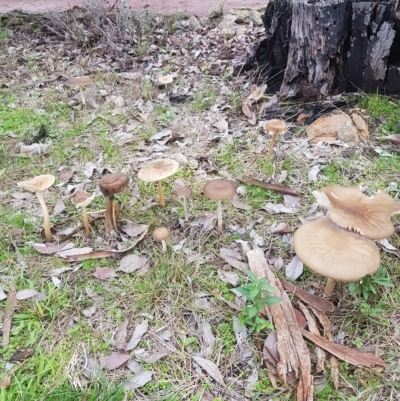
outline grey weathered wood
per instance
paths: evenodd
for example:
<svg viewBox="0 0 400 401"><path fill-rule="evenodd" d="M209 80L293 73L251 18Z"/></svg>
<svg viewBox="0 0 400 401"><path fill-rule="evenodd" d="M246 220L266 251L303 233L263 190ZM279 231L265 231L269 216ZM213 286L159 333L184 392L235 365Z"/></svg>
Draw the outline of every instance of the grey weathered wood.
<svg viewBox="0 0 400 401"><path fill-rule="evenodd" d="M282 96L302 97L306 100L313 100L337 91L363 90L367 92L379 91L389 93L396 93L400 87L400 7L399 0L357 2L353 0L273 0L268 4L264 17L266 38L260 43L256 57L271 92L279 91Z"/></svg>

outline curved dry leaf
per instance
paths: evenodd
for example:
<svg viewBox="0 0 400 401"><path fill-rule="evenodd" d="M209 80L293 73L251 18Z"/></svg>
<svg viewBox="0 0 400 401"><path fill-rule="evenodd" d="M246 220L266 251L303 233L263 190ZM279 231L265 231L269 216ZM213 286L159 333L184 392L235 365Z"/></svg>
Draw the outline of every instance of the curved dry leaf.
<svg viewBox="0 0 400 401"><path fill-rule="evenodd" d="M108 370L112 370L117 368L121 366L131 359L131 355L123 354L118 352L114 352L109 355L104 357L100 357L99 360L100 366Z"/></svg>
<svg viewBox="0 0 400 401"><path fill-rule="evenodd" d="M250 101L247 100L242 102L242 111L246 116L247 117L249 122L253 125L256 123L256 117L254 112L252 111L251 106L251 101Z"/></svg>
<svg viewBox="0 0 400 401"><path fill-rule="evenodd" d="M126 348L127 350L131 350L135 348L139 343L142 337L146 332L148 328L148 321L147 319L143 321L143 322L136 326L131 338Z"/></svg>
<svg viewBox="0 0 400 401"><path fill-rule="evenodd" d="M302 274L303 270L303 262L299 259L297 255L296 255L288 265L286 266L285 271L285 276L291 280L294 281Z"/></svg>
<svg viewBox="0 0 400 401"><path fill-rule="evenodd" d="M253 208L248 204L247 204L240 199L238 195L235 195L233 199L232 200L232 204L235 208L243 210L250 210Z"/></svg>
<svg viewBox="0 0 400 401"><path fill-rule="evenodd" d="M6 299L7 297L7 296L4 291L1 285L0 286L0 301Z"/></svg>
<svg viewBox="0 0 400 401"><path fill-rule="evenodd" d="M231 284L233 287L237 287L238 286L240 282L240 278L239 277L236 273L228 271L222 270L223 269L218 269L218 276L219 278L222 282Z"/></svg>
<svg viewBox="0 0 400 401"><path fill-rule="evenodd" d="M142 370L134 376L126 381L122 386L123 390L125 391L129 391L142 387L146 384L150 382L152 379L152 371Z"/></svg>
<svg viewBox="0 0 400 401"><path fill-rule="evenodd" d="M97 267L93 276L101 280L109 279L111 278L118 277L116 273L113 269L109 268Z"/></svg>
<svg viewBox="0 0 400 401"><path fill-rule="evenodd" d="M160 348L152 352L147 352L141 355L141 360L146 363L152 363L156 362L164 357L169 355L172 351L169 349L162 349Z"/></svg>
<svg viewBox="0 0 400 401"><path fill-rule="evenodd" d="M247 100L253 100L256 102L260 100L264 95L267 88L267 85L265 84L258 87L247 97Z"/></svg>
<svg viewBox="0 0 400 401"><path fill-rule="evenodd" d="M148 259L146 257L135 255L137 254L130 254L122 258L120 262L120 267L116 270L118 271L122 271L126 273L132 273L137 270L142 268L148 263Z"/></svg>
<svg viewBox="0 0 400 401"><path fill-rule="evenodd" d="M212 362L211 361L198 356L192 356L193 360L203 369L207 372L208 375L210 376L216 381L222 385L225 385L223 377L216 364Z"/></svg>
<svg viewBox="0 0 400 401"><path fill-rule="evenodd" d="M240 253L230 249L225 248L221 248L220 253L221 258L228 263L228 264L237 269L243 271L248 268L248 267L247 263L242 262L242 257Z"/></svg>
<svg viewBox="0 0 400 401"><path fill-rule="evenodd" d="M41 254L48 255L54 254L61 251L68 243L69 242L64 242L60 243L56 243L38 244L33 244L31 245L35 250Z"/></svg>
<svg viewBox="0 0 400 401"><path fill-rule="evenodd" d="M16 297L17 300L23 300L31 298L38 294L38 291L33 289L24 289L17 292Z"/></svg>

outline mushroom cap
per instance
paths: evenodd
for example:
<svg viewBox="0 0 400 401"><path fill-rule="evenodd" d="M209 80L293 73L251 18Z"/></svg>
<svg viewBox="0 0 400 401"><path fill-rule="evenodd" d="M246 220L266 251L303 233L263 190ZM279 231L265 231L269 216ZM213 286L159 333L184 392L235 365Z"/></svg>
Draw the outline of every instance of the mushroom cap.
<svg viewBox="0 0 400 401"><path fill-rule="evenodd" d="M32 192L36 192L43 191L47 189L52 186L55 180L55 176L49 174L47 175L41 175L37 176L30 180L17 183L18 186L24 189Z"/></svg>
<svg viewBox="0 0 400 401"><path fill-rule="evenodd" d="M375 273L378 269L380 265L380 254L378 249L374 242L359 235L348 231L334 224L328 217L324 217L303 225L294 233L293 241L295 250L298 257L309 269L322 276L342 282L353 282L357 281L366 275Z"/></svg>
<svg viewBox="0 0 400 401"><path fill-rule="evenodd" d="M94 80L89 76L82 76L78 77L72 77L67 80L67 83L71 85L79 86L83 86L94 83Z"/></svg>
<svg viewBox="0 0 400 401"><path fill-rule="evenodd" d="M360 234L371 239L380 239L385 238L393 234L395 229L393 224L390 219L392 214L400 213L400 204L395 201L391 196L379 190L376 195L370 198L363 194L359 188L355 187L348 188L337 185L333 185L320 189L320 193L325 194L329 201L328 212L328 216L333 222L341 227Z"/></svg>
<svg viewBox="0 0 400 401"><path fill-rule="evenodd" d="M166 178L172 175L177 171L179 167L179 163L177 161L170 159L159 159L152 161L140 169L138 173L138 178L143 181L148 182L152 182L161 180Z"/></svg>
<svg viewBox="0 0 400 401"><path fill-rule="evenodd" d="M128 175L121 173L111 173L113 174L108 174L102 177L99 183L100 190L104 196L109 197L114 195L124 190L128 185L130 180Z"/></svg>
<svg viewBox="0 0 400 401"><path fill-rule="evenodd" d="M95 193L91 194L87 192L83 191L79 190L81 191L77 191L72 199L72 201L75 205L78 209L78 207L82 207L82 208L87 206L91 203L95 196Z"/></svg>
<svg viewBox="0 0 400 401"><path fill-rule="evenodd" d="M236 193L236 188L237 190L236 184L229 180L219 179L215 179L206 183L203 189L203 194L208 198L214 200L223 200L232 199Z"/></svg>
<svg viewBox="0 0 400 401"><path fill-rule="evenodd" d="M190 197L192 194L192 190L190 188L186 187L182 187L177 189L174 191L175 196L180 197Z"/></svg>
<svg viewBox="0 0 400 401"><path fill-rule="evenodd" d="M155 229L152 234L155 240L156 239L158 241L166 240L169 236L169 232L168 228L164 227L158 227L160 228Z"/></svg>
<svg viewBox="0 0 400 401"><path fill-rule="evenodd" d="M159 83L165 85L163 84L168 84L173 82L173 77L171 75L168 75L164 76L160 76L158 79Z"/></svg>
<svg viewBox="0 0 400 401"><path fill-rule="evenodd" d="M264 124L264 129L270 132L277 134L282 134L286 132L287 126L286 122L282 120L278 119L270 119L272 120L267 120Z"/></svg>

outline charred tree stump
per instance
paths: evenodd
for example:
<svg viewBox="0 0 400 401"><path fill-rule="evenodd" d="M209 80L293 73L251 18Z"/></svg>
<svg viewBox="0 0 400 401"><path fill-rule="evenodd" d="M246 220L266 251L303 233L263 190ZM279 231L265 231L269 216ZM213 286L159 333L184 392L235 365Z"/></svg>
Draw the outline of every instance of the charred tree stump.
<svg viewBox="0 0 400 401"><path fill-rule="evenodd" d="M393 94L400 94L400 4L398 0L358 2L350 0L270 0L263 19L267 37L260 44L257 50L256 57L270 92L278 92L285 97L301 97L305 100L312 100L340 91L351 91L362 90L366 92L379 92Z"/></svg>

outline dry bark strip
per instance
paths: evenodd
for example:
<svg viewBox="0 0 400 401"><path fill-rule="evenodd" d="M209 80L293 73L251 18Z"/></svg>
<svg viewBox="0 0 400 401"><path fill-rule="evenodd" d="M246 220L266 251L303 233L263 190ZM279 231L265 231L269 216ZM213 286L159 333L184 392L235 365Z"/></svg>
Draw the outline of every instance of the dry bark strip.
<svg viewBox="0 0 400 401"><path fill-rule="evenodd" d="M286 375L293 371L299 378L299 382L297 388L297 401L313 401L313 378L311 374L311 366L310 353L305 342L302 337L300 329L290 300L279 281L270 269L262 251L259 249L247 252L248 261L251 270L256 276L261 277L267 276L270 285L277 288L273 295L283 299L279 304L267 307L271 316L277 335L277 346L280 359L277 364L277 370L280 377L286 382Z"/></svg>
<svg viewBox="0 0 400 401"><path fill-rule="evenodd" d="M300 302L298 302L298 304L305 317L307 321L308 325L310 331L315 334L320 335L320 333L316 323L313 317L305 305ZM324 350L316 345L315 349L316 361L316 372L319 373L324 371L324 366L326 358L326 354Z"/></svg>
<svg viewBox="0 0 400 401"><path fill-rule="evenodd" d="M277 192L290 195L297 196L301 196L303 195L295 191L288 187L282 185L269 183L247 176L244 176L242 179L238 178L237 181L244 184L256 186L271 190Z"/></svg>
<svg viewBox="0 0 400 401"><path fill-rule="evenodd" d="M334 340L333 336L330 322L328 318L323 311L321 312L311 306L312 310L317 317L324 329L325 334L329 340L333 342ZM331 378L334 384L335 389L338 390L340 382L339 381L339 362L337 358L332 354L330 360L331 374Z"/></svg>
<svg viewBox="0 0 400 401"><path fill-rule="evenodd" d="M7 300L8 305L5 312L5 316L3 325L3 329L2 346L5 347L9 344L10 331L11 327L13 314L15 309L17 305L16 290L13 284L10 284L10 291Z"/></svg>
<svg viewBox="0 0 400 401"><path fill-rule="evenodd" d="M303 336L322 348L339 358L346 362L356 366L362 367L366 367L371 368L375 366L385 367L386 363L380 358L373 354L369 353L364 353L349 347L337 344L319 335L314 334L309 332L304 329L300 329Z"/></svg>
<svg viewBox="0 0 400 401"><path fill-rule="evenodd" d="M280 281L284 288L289 291L295 295L301 300L319 311L324 312L332 312L336 309L333 303L323 298L309 293L303 289L294 285L283 278L280 278Z"/></svg>

